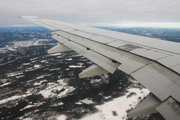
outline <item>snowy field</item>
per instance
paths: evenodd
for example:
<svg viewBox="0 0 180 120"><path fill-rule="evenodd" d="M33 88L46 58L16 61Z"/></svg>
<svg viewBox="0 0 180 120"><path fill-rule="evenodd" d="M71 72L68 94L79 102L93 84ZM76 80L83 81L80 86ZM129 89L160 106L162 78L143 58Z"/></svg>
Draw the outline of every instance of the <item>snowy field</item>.
<svg viewBox="0 0 180 120"><path fill-rule="evenodd" d="M32 39L34 40L20 41L15 41L7 43L6 47L0 48L0 53L3 53L7 51L15 51L20 48L25 47L33 46L42 45L47 45L48 42L52 40L46 39Z"/></svg>
<svg viewBox="0 0 180 120"><path fill-rule="evenodd" d="M98 112L84 116L81 120L126 120L127 118L127 110L129 110L135 107L140 101L141 100L149 94L149 90L142 88L144 89L134 88L130 88L127 93L123 96L121 97L115 98L111 101L105 102L105 103L101 105L97 105L95 106L98 110ZM51 117L51 119L62 120L67 120L67 116L65 115L59 115L57 116ZM93 101L90 100L86 98L87 99L81 100L80 101L75 104L80 104L84 103L89 104L93 104ZM27 118L24 120L34 120L31 118ZM132 95L133 96L128 97L131 93L136 93ZM71 119L74 120L78 120L76 119ZM62 103L61 105L63 105ZM140 98L142 99L139 99Z"/></svg>

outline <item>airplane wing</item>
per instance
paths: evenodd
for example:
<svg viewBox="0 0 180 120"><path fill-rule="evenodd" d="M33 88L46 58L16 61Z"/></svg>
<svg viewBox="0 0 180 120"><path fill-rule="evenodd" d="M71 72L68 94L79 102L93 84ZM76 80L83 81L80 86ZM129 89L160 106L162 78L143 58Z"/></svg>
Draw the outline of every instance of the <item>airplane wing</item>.
<svg viewBox="0 0 180 120"><path fill-rule="evenodd" d="M46 19L35 16L20 16L20 17L30 21L46 28L50 29L54 31L52 37L62 43L48 50L48 53L52 53L73 50L81 54L95 63L95 64L84 70L79 74L80 78L88 77L105 73L114 73L118 69L130 75L137 80L148 89L152 92L147 98L128 113L128 117L133 117L145 114L149 114L158 112L165 118L169 120L180 120L180 43L178 43L140 36L124 33L89 27L62 22L54 20Z"/></svg>

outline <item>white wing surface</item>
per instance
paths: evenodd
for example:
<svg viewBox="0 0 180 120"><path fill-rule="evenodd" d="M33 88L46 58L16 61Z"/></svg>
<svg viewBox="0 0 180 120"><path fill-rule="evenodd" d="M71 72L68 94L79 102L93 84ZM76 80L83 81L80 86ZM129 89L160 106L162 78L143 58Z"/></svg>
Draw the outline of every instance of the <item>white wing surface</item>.
<svg viewBox="0 0 180 120"><path fill-rule="evenodd" d="M93 76L94 75L99 75L105 73L114 73L118 69L130 75L151 91L154 94L151 94L142 102L134 109L128 113L128 117L133 117L145 114L149 114L153 113L158 112L167 119L172 120L179 120L180 118L180 57L180 43L178 43L140 36L124 33L106 30L78 25L62 22L54 20L46 19L34 16L19 16L32 22L49 29L54 30L52 37L60 42L61 44L54 47L47 52L52 53L73 50L81 54L95 63L95 64L83 71L79 75L80 78Z"/></svg>

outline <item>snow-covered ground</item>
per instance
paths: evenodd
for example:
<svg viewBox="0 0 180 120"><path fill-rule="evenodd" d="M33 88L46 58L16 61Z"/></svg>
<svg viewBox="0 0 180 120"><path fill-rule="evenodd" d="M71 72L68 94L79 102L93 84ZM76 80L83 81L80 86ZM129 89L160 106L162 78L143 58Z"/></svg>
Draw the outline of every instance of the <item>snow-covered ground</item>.
<svg viewBox="0 0 180 120"><path fill-rule="evenodd" d="M90 99L88 98L86 98L82 100L78 100L82 103L89 104L93 104L93 101Z"/></svg>
<svg viewBox="0 0 180 120"><path fill-rule="evenodd" d="M18 49L19 48L33 46L40 45L44 45L43 42L46 41L47 42L52 40L46 39L32 39L34 40L20 41L15 41L11 42L7 45L5 46L7 47L0 48L0 53L3 53L7 51L7 50L14 51Z"/></svg>
<svg viewBox="0 0 180 120"><path fill-rule="evenodd" d="M10 82L6 82L8 83L5 83L1 85L0 86L1 87L7 86L8 85L12 83Z"/></svg>
<svg viewBox="0 0 180 120"><path fill-rule="evenodd" d="M63 87L63 86L58 85L60 84L52 83L48 83L47 87L48 85L48 87L43 90L42 89L39 93L45 97L43 98L47 98L56 96L57 94L52 92L52 91L56 91L54 90L59 91L64 88Z"/></svg>
<svg viewBox="0 0 180 120"><path fill-rule="evenodd" d="M15 71L17 72L7 73L8 78L9 77L13 77L18 75L22 75L23 73L23 71Z"/></svg>
<svg viewBox="0 0 180 120"><path fill-rule="evenodd" d="M36 69L41 68L41 65L37 64L36 63L33 67Z"/></svg>
<svg viewBox="0 0 180 120"><path fill-rule="evenodd" d="M104 100L105 98L107 100L112 99L112 101L104 102L104 104L98 105L90 98L86 98L78 100L75 104L80 106L86 104L95 106L98 110L96 113L92 114L88 114L82 118L80 119L85 120L89 120L93 119L100 120L104 119L105 120L114 120L119 119L117 120L126 119L127 117L127 113L126 111L137 105L140 97L142 98L146 96L149 92L147 89L131 88L129 88L127 93L123 96L118 98L111 98L111 96L104 96ZM52 98L56 98L58 99L66 97L70 95L78 88L74 86L69 86L67 80L64 78L58 77L58 80L54 82L55 81L49 81L48 77L45 76L51 76L51 73L43 73L43 72L40 74L35 75L37 76L33 76L32 80L27 81L28 85L30 85L32 81L32 88L27 89L27 93L20 95L14 95L11 97L4 99L0 100L0 104L3 104L9 101L10 101L23 98L32 94L33 92L44 97L44 99ZM44 64L50 62L46 59L49 56L56 58L64 55L61 53L56 53L54 54L46 55L43 59L39 57L36 56L29 60L32 62L28 62L22 63L23 68L24 66L24 71L8 72L6 72L6 76L13 79L16 78L23 77L25 71L26 72L33 71L42 68ZM7 48L14 50L18 48L19 47L25 47L33 45L38 45L36 41L22 41L24 42L20 41L19 42L15 42L12 46L7 46ZM81 62L71 65L73 64L68 64L69 69L67 67L66 70L75 69L77 69L85 66L82 58ZM68 57L64 59L69 62L76 58L77 57L81 56L83 58L85 58L80 55L79 54L75 55L72 55L71 58ZM0 87L4 87L12 83L6 80L0 80L2 81ZM28 108L35 107L42 104L43 103L38 103L37 105L29 103L26 107L21 110L24 110ZM58 115L57 114L56 119L61 120L66 119L70 116L63 115L62 113L62 115ZM102 82L102 79L91 79L90 82L92 84L96 84ZM58 66L59 67L53 67L47 70L56 72L57 71L63 69ZM50 106L58 107L59 106L64 105L63 101L62 102L54 103ZM133 92L134 93L136 93L129 97L129 94ZM93 62L89 62L87 63L91 63Z"/></svg>
<svg viewBox="0 0 180 120"><path fill-rule="evenodd" d="M22 95L17 95L4 99L0 100L0 104L3 104L9 101L15 100L21 98L22 99L23 98L31 95L31 93Z"/></svg>
<svg viewBox="0 0 180 120"><path fill-rule="evenodd" d="M69 68L81 68L83 66L77 65L69 65Z"/></svg>
<svg viewBox="0 0 180 120"><path fill-rule="evenodd" d="M101 105L97 105L95 106L98 110L99 111L93 114L89 114L80 119L82 120L126 120L127 118L127 112L125 111L132 109L130 108L134 108L140 101L140 96L143 99L145 97L149 94L149 90L145 89L133 88L129 88L127 93L124 96L116 98L111 101L105 102L105 103ZM93 101L87 98L82 100L81 100L75 104L80 104L84 103L93 104ZM64 115L59 115L61 116L54 117L58 120L65 120L68 118ZM132 93L136 93L131 96L130 97L128 96Z"/></svg>
<svg viewBox="0 0 180 120"><path fill-rule="evenodd" d="M48 87L44 89L39 92L43 97L44 95L44 98L47 98L57 96L57 98L61 98L66 96L69 93L75 90L75 88L71 86L67 86L66 81L65 83L63 79L57 80L58 83L53 83L55 82L48 83L47 87L48 85ZM36 85L34 86L39 85L46 81L47 80L42 80L44 81L40 81L38 84L37 82L33 85ZM58 93L59 91L63 90L62 92Z"/></svg>
<svg viewBox="0 0 180 120"><path fill-rule="evenodd" d="M43 82L47 82L47 80L43 80L39 82L35 82L34 85L35 86L41 85ZM43 77L44 77L44 76L43 75Z"/></svg>
<svg viewBox="0 0 180 120"><path fill-rule="evenodd" d="M58 56L62 54L63 53L56 53L52 54L49 55L53 56Z"/></svg>
<svg viewBox="0 0 180 120"><path fill-rule="evenodd" d="M149 94L149 90L145 89L140 90L139 88L130 88L129 90L128 88L128 93L125 95L121 97L113 99L114 100L104 103L106 104L101 105L97 105L96 107L99 111L98 112L91 115L88 115L82 118L82 120L113 120L126 120L127 116L127 112L125 112L133 107L134 108L139 102L139 97L143 98ZM132 92L137 93L133 95L130 97L126 97ZM117 113L117 115L113 115L113 112Z"/></svg>

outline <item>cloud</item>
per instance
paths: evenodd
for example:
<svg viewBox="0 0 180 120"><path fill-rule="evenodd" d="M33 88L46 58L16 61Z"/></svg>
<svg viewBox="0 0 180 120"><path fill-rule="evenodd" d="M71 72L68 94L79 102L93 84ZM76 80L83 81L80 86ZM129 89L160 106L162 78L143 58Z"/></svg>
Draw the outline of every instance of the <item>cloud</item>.
<svg viewBox="0 0 180 120"><path fill-rule="evenodd" d="M179 14L180 10L180 0L110 0L112 1L106 0L0 0L0 24L16 23L20 23L24 24L26 22L15 17L18 15L33 15L48 18L60 20L67 22L82 23L86 24L91 23L102 23L102 22L106 23L111 22L111 23L126 22L180 22L180 18Z"/></svg>
<svg viewBox="0 0 180 120"><path fill-rule="evenodd" d="M129 23L122 23L114 24L114 26L125 27L153 27L168 28L180 28L180 22L131 22Z"/></svg>
<svg viewBox="0 0 180 120"><path fill-rule="evenodd" d="M31 24L23 25L25 24L21 25L23 24L19 25L11 25L12 27L16 27L29 26L35 26L33 25L29 25Z"/></svg>

